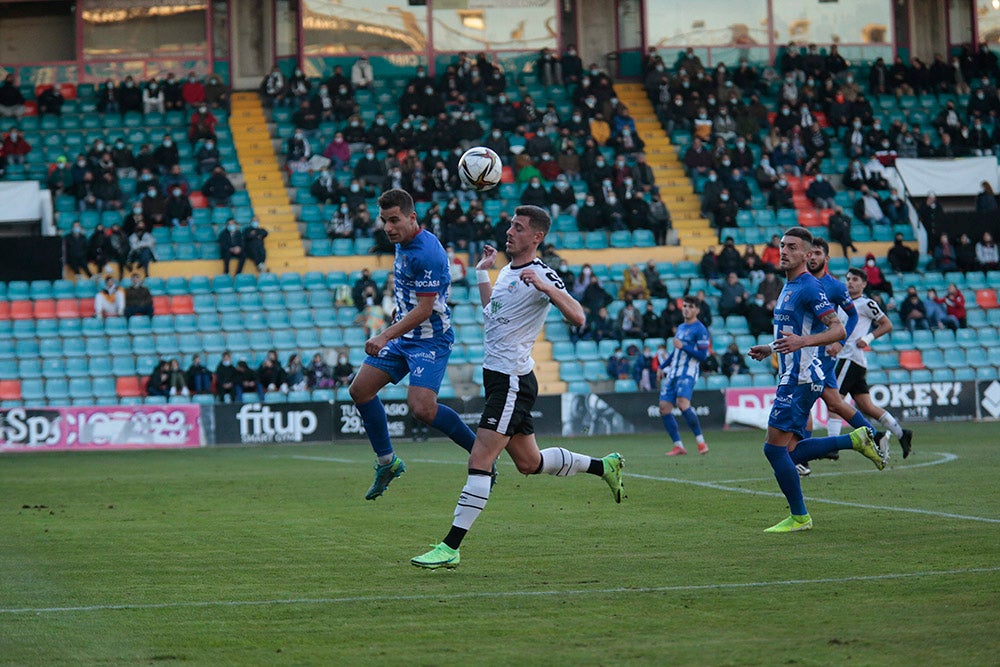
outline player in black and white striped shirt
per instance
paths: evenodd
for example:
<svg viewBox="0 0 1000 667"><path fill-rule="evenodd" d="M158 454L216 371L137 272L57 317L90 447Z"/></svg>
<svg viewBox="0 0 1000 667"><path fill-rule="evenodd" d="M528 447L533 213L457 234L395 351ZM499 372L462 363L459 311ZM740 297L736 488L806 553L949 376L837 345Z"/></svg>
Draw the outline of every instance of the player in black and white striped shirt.
<svg viewBox="0 0 1000 667"><path fill-rule="evenodd" d="M892 414L875 405L871 399L866 377L867 365L866 351L873 340L889 333L893 328L892 323L875 301L863 294L867 283L867 275L860 269L852 268L847 271L846 281L849 295L853 299L859 321L841 349L834 347L828 352L837 357L836 373L840 393L845 396L850 393L859 411L879 421L887 430L879 447L887 449L889 434L895 435L899 441L905 458L910 455L913 431L902 428ZM838 435L843 422L831 416L829 427L830 435Z"/></svg>
<svg viewBox="0 0 1000 667"><path fill-rule="evenodd" d="M583 308L567 291L558 274L536 258L538 248L552 224L548 213L536 206L518 206L507 234L506 252L512 261L499 272L496 283L491 286L488 270L494 266L497 254L496 248L487 245L476 268L485 323L484 358L485 405L469 461L468 477L457 504L451 529L442 542L426 553L410 560L413 565L429 569L457 567L460 561L459 547L463 538L485 506L491 491L491 466L505 448L521 473L569 476L583 471L602 477L611 488L615 501L620 503L623 496L621 469L624 461L618 452L596 459L558 447L538 450L531 413L538 391L531 351L544 323L550 304L554 305L572 325L581 326L585 320Z"/></svg>

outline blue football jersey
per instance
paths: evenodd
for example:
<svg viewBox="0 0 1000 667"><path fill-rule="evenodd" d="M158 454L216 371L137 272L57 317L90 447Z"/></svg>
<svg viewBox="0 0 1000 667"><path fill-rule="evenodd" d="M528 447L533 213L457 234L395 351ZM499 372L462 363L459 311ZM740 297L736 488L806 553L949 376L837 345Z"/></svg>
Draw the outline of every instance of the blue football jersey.
<svg viewBox="0 0 1000 667"><path fill-rule="evenodd" d="M419 295L434 294L435 298L433 311L430 317L414 329L403 334L402 338L423 339L439 336L450 329L450 311L447 304L447 297L450 287L450 275L448 258L445 250L437 238L426 230L421 230L408 244L396 244L394 268L396 315L397 321L416 307Z"/></svg>
<svg viewBox="0 0 1000 667"><path fill-rule="evenodd" d="M702 322L696 320L693 324L682 323L678 326L675 339L680 340L683 345L681 349L673 348L669 356L663 378L667 381L688 378L695 380L699 377L700 369L700 362L706 358L710 347L710 337L707 329Z"/></svg>
<svg viewBox="0 0 1000 667"><path fill-rule="evenodd" d="M818 280L808 272L804 273L785 284L776 303L774 314L774 335L777 340L784 332L807 336L827 328L821 322L822 317L835 311ZM779 384L820 384L825 380L818 356L819 351L817 347L806 347L791 353L779 354Z"/></svg>

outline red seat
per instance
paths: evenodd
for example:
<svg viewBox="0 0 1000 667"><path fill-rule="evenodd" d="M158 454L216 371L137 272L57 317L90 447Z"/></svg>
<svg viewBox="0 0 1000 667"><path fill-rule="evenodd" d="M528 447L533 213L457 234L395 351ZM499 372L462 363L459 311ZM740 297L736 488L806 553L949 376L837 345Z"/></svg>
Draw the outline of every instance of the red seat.
<svg viewBox="0 0 1000 667"><path fill-rule="evenodd" d="M52 299L41 299L33 302L33 315L35 319L51 319L56 317L56 302Z"/></svg>
<svg viewBox="0 0 1000 667"><path fill-rule="evenodd" d="M821 220L821 225L829 227L829 220L834 211L831 209L820 209L819 213Z"/></svg>
<svg viewBox="0 0 1000 667"><path fill-rule="evenodd" d="M85 318L88 317L93 317L95 314L94 299L79 299L79 308L80 316Z"/></svg>
<svg viewBox="0 0 1000 667"><path fill-rule="evenodd" d="M38 116L38 106L36 100L27 100L24 105L25 109L24 116Z"/></svg>
<svg viewBox="0 0 1000 667"><path fill-rule="evenodd" d="M921 370L925 368L922 359L922 353L918 350L904 350L899 352L899 363L901 367L907 370Z"/></svg>
<svg viewBox="0 0 1000 667"><path fill-rule="evenodd" d="M183 314L194 314L193 299L191 295L177 295L170 297L170 301L169 312L174 315Z"/></svg>
<svg viewBox="0 0 1000 667"><path fill-rule="evenodd" d="M154 314L166 314L170 312L170 297L163 295L153 296L153 310Z"/></svg>
<svg viewBox="0 0 1000 667"><path fill-rule="evenodd" d="M143 380L135 376L129 376L116 378L116 390L119 397L139 397L144 395Z"/></svg>
<svg viewBox="0 0 1000 667"><path fill-rule="evenodd" d="M81 315L79 301L76 299L60 299L56 301L56 316L59 318L79 318Z"/></svg>
<svg viewBox="0 0 1000 667"><path fill-rule="evenodd" d="M515 182L515 178L513 170L510 166L504 166L502 169L501 183L508 184Z"/></svg>
<svg viewBox="0 0 1000 667"><path fill-rule="evenodd" d="M10 302L3 300L5 301L0 301L0 319L10 319L11 313L11 307Z"/></svg>
<svg viewBox="0 0 1000 667"><path fill-rule="evenodd" d="M993 289L981 289L976 291L976 302L982 309L994 309L999 307L997 292Z"/></svg>
<svg viewBox="0 0 1000 667"><path fill-rule="evenodd" d="M815 210L798 210L798 222L804 227L815 227L822 226L822 221L819 212Z"/></svg>
<svg viewBox="0 0 1000 667"><path fill-rule="evenodd" d="M27 300L18 300L10 302L10 318L16 320L33 319L34 315L33 316L32 302Z"/></svg>
<svg viewBox="0 0 1000 667"><path fill-rule="evenodd" d="M38 99L43 91L53 88L53 84L41 84L35 86L35 98Z"/></svg>
<svg viewBox="0 0 1000 667"><path fill-rule="evenodd" d="M192 191L188 197L192 208L208 208L208 203L207 198L199 191Z"/></svg>
<svg viewBox="0 0 1000 667"><path fill-rule="evenodd" d="M20 380L0 380L0 401L8 400L6 401L21 400L22 396L21 391L21 384Z"/></svg>
<svg viewBox="0 0 1000 667"><path fill-rule="evenodd" d="M69 100L73 100L77 99L77 89L75 84L67 82L60 84L60 90L64 99Z"/></svg>

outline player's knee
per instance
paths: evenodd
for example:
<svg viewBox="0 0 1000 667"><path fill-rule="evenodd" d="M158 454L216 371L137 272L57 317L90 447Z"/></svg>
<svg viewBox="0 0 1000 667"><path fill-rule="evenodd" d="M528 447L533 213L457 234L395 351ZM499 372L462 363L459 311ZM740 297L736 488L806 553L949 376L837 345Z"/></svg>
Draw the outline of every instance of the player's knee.
<svg viewBox="0 0 1000 667"><path fill-rule="evenodd" d="M530 459L532 460L516 458L514 460L515 465L518 472L525 475L529 475L539 473L541 468L541 458Z"/></svg>
<svg viewBox="0 0 1000 667"><path fill-rule="evenodd" d="M661 416L665 416L671 414L673 410L673 405L661 403L659 408L659 412Z"/></svg>
<svg viewBox="0 0 1000 667"><path fill-rule="evenodd" d="M438 406L436 402L429 404L421 402L411 402L410 407L412 416L419 421L428 424L432 423L436 415Z"/></svg>

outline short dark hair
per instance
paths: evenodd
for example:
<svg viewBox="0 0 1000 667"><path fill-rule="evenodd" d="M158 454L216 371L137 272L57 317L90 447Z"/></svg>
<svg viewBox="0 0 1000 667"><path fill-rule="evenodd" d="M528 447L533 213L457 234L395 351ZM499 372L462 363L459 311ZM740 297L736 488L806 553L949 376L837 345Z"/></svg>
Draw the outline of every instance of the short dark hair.
<svg viewBox="0 0 1000 667"><path fill-rule="evenodd" d="M413 213L415 209L413 199L409 193L401 189L390 189L382 193L378 200L379 207L383 209L388 209L398 207L404 216L408 216Z"/></svg>
<svg viewBox="0 0 1000 667"><path fill-rule="evenodd" d="M687 295L683 297L682 301L687 304L693 306L700 308L701 303L695 296L691 295Z"/></svg>
<svg viewBox="0 0 1000 667"><path fill-rule="evenodd" d="M852 275L858 278L867 283L868 279L867 275L862 269L855 267L850 267L847 272L848 275Z"/></svg>
<svg viewBox="0 0 1000 667"><path fill-rule="evenodd" d="M544 234L548 233L551 227L551 217L545 210L537 206L529 205L522 205L515 208L514 215L528 217L530 227L536 231L540 231Z"/></svg>
<svg viewBox="0 0 1000 667"><path fill-rule="evenodd" d="M821 248L825 255L829 255L829 246L828 242L824 239L819 237L814 237L812 241L812 247L817 248Z"/></svg>
<svg viewBox="0 0 1000 667"><path fill-rule="evenodd" d="M788 229L784 232L784 236L791 236L799 238L803 240L808 244L812 244L813 240L813 236L808 230L803 227L796 226Z"/></svg>

